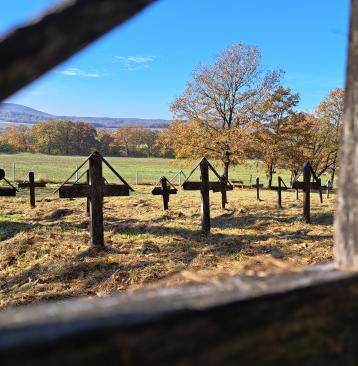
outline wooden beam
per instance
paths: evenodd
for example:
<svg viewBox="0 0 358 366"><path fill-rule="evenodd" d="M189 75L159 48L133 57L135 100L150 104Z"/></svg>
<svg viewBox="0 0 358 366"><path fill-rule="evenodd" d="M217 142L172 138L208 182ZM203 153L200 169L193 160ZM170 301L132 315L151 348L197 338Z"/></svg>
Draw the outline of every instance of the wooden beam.
<svg viewBox="0 0 358 366"><path fill-rule="evenodd" d="M21 182L23 183L18 183L18 188L22 188L22 189L31 187L29 182ZM44 182L35 182L34 185L35 188L44 188L46 187L46 183Z"/></svg>
<svg viewBox="0 0 358 366"><path fill-rule="evenodd" d="M306 223L310 223L310 198L311 178L311 170L309 165L306 165L303 172L304 182L303 193L304 191L303 198L303 212L304 218Z"/></svg>
<svg viewBox="0 0 358 366"><path fill-rule="evenodd" d="M130 194L130 190L128 186L127 185L111 184L106 184L103 186L104 196L104 197L117 196L129 196Z"/></svg>
<svg viewBox="0 0 358 366"><path fill-rule="evenodd" d="M209 165L207 160L203 159L200 163L201 183L200 187L201 197L201 207L202 229L203 233L209 233L211 228L210 211L210 196L209 191L210 193L209 172Z"/></svg>
<svg viewBox="0 0 358 366"><path fill-rule="evenodd" d="M104 185L102 171L102 156L98 153L94 153L90 156L89 160L90 196L89 194L90 202L90 231L91 245L97 248L100 248L104 247L104 235L103 212Z"/></svg>
<svg viewBox="0 0 358 366"><path fill-rule="evenodd" d="M292 188L295 189L300 189L304 190L305 188L305 182L299 182L297 181L292 183ZM321 188L321 183L319 182L310 182L310 189L319 191Z"/></svg>
<svg viewBox="0 0 358 366"><path fill-rule="evenodd" d="M13 188L9 188L5 187L4 188L0 188L0 196L16 196L16 194L17 190Z"/></svg>
<svg viewBox="0 0 358 366"><path fill-rule="evenodd" d="M162 189L161 187L155 187L154 189L153 187L152 194L155 195L161 195L163 194ZM177 194L177 190L173 188L169 189L168 188L168 193L171 194Z"/></svg>
<svg viewBox="0 0 358 366"><path fill-rule="evenodd" d="M230 185L225 185L225 183L223 183L219 181L220 182L208 182L208 184L209 190L213 190L215 192L221 192L224 185L225 188L226 186L226 190L233 190L233 187ZM182 188L185 190L200 190L201 188L201 182L195 182L187 181L183 183Z"/></svg>
<svg viewBox="0 0 358 366"><path fill-rule="evenodd" d="M62 198L74 198L89 197L90 193L90 189L89 185L85 184L76 184L74 185L67 186L63 186L58 190L59 192L59 197Z"/></svg>
<svg viewBox="0 0 358 366"><path fill-rule="evenodd" d="M335 220L336 229L335 244L335 259L338 266L352 270L358 270L358 173L358 117L357 113L358 95L358 30L358 0L351 0L351 9L348 62L346 81L345 102L345 110L343 124L343 136L341 152L339 179L338 201Z"/></svg>
<svg viewBox="0 0 358 366"><path fill-rule="evenodd" d="M150 290L116 295L112 297L87 300L81 299L17 308L0 313L0 347L1 363L8 366L33 365L41 366L80 365L95 366L106 364L141 366L153 365L194 366L271 366L275 365L294 366L322 365L327 366L350 366L358 364L357 344L358 302L358 274L337 270L331 265L309 267L301 273L270 276L265 278L247 277L229 277L205 284Z"/></svg>
<svg viewBox="0 0 358 366"><path fill-rule="evenodd" d="M112 29L124 22L153 2L154 0L73 0L69 1L63 1L38 18L12 31L0 40L0 101L4 99L36 79Z"/></svg>
<svg viewBox="0 0 358 366"><path fill-rule="evenodd" d="M35 195L35 183L34 172L29 172L29 188L30 204L31 208L35 208L36 204Z"/></svg>

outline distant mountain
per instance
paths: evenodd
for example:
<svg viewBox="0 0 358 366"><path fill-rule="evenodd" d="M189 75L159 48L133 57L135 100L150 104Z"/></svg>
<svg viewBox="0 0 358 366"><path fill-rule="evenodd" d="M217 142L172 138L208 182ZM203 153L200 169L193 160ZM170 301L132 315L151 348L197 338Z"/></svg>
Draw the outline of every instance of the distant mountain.
<svg viewBox="0 0 358 366"><path fill-rule="evenodd" d="M26 106L10 103L0 103L0 119L1 123L14 123L28 125L32 125L45 120L60 120L64 119L74 121L81 121L89 123L98 128L117 128L124 125L132 124L148 128L164 128L168 126L171 121L162 119L150 119L128 118L91 117L63 116L58 116L42 112Z"/></svg>

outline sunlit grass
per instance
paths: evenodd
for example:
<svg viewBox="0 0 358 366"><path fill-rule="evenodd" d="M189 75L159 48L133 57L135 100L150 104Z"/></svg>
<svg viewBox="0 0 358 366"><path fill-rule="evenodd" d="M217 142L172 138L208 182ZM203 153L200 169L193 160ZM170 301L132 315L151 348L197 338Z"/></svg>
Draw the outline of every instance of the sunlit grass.
<svg viewBox="0 0 358 366"><path fill-rule="evenodd" d="M296 201L294 192L283 192L283 209L279 210L276 205L276 192L264 190L260 193L263 201L257 203L255 190L236 189L229 193L229 203L225 211L220 208L220 193L211 194L212 220L212 232L207 237L200 232L200 196L198 192L185 192L180 190L177 195L171 196L169 212L163 213L161 197L150 195L151 187L139 187L133 196L105 199L105 230L106 250L99 252L89 250L88 218L85 212L83 199L61 200L52 194L51 187L40 192L36 209L30 209L26 190L15 198L0 198L0 307L78 296L105 296L119 291L213 280L220 276L241 274L264 276L268 274L289 271L298 271L307 264L326 262L332 259L334 195L321 205L317 194L312 194L312 225L306 224L302 219L302 201Z"/></svg>

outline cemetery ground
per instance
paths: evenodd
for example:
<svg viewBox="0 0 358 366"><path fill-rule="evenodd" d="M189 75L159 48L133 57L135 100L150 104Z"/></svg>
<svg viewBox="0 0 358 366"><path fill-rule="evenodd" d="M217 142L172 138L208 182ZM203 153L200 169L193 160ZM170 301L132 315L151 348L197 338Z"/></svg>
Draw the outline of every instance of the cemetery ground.
<svg viewBox="0 0 358 366"><path fill-rule="evenodd" d="M135 192L128 197L104 198L105 239L107 248L101 251L90 250L89 244L88 217L85 210L85 199L60 199L52 193L54 185L37 191L37 205L34 210L29 207L28 190L22 190L17 197L0 197L0 305L2 309L11 306L79 296L84 298L102 296L123 291L134 291L143 288L212 281L221 276L237 274L263 276L275 273L298 271L308 264L331 261L333 256L333 219L335 195L333 194L320 205L318 193L311 194L311 224L306 224L302 217L302 191L297 202L295 191L283 192L283 209L277 209L277 192L265 190L260 191L261 201L256 201L256 190L236 188L228 194L228 204L225 210L221 209L221 194L210 192L212 224L211 235L201 234L200 192L179 190L178 194L170 197L169 210L163 213L161 196L152 196L150 186L135 186Z"/></svg>

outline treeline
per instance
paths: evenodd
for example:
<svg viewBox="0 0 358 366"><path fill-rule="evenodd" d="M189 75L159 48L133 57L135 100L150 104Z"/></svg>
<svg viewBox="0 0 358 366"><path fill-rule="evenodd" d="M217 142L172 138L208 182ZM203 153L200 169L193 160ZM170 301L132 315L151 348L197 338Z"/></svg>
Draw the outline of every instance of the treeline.
<svg viewBox="0 0 358 366"><path fill-rule="evenodd" d="M158 130L154 130L134 125L129 125L121 127L113 131L95 128L90 124L78 121L74 122L66 120L60 121L44 121L32 126L31 128L24 126L9 127L3 130L0 136L0 152L34 152L55 155L87 155L94 150L100 150L104 155L111 156L136 157L173 157L172 152L168 149L163 152L158 144L158 138L159 134Z"/></svg>
<svg viewBox="0 0 358 366"><path fill-rule="evenodd" d="M174 100L171 106L174 121L168 129L161 134L160 141L162 145L174 150L175 156L179 158L195 159L205 156L222 161L223 167L223 174L229 178L229 167L249 159L254 159L263 161L270 184L277 169L288 169L294 174L305 161L309 160L318 175L329 173L332 183L339 167L339 156L338 152L342 130L342 124L344 91L339 88L332 90L312 112L303 112L296 110L301 97L283 84L283 72L279 70L269 70L261 66L261 56L258 47L239 43L219 54L211 65L200 65L198 69L194 70L192 79L187 85L181 96Z"/></svg>

